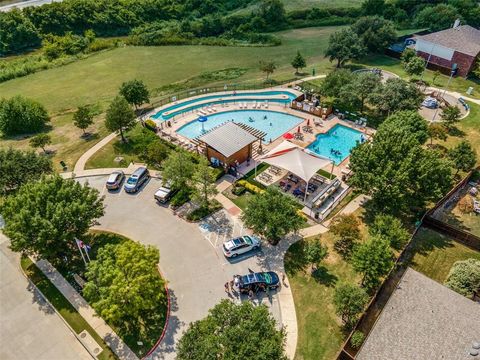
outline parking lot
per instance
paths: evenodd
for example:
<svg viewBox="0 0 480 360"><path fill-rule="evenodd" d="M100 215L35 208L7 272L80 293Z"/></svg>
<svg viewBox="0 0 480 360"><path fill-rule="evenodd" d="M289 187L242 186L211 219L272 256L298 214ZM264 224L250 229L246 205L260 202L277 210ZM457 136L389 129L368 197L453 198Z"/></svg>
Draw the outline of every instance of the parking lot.
<svg viewBox="0 0 480 360"><path fill-rule="evenodd" d="M269 258L265 254L268 249L242 255L230 260L224 257L221 247L225 239L245 233L241 223L233 221L226 211L222 211L200 223L189 223L179 218L165 205L158 205L153 196L161 181L153 178L136 194L128 194L123 191L109 192L105 189L105 182L108 176L101 176L77 179L82 183L88 182L90 186L98 189L105 198L105 214L97 228L119 233L137 241L158 247L160 251L160 269L168 283L172 304L171 315L166 335L161 345L153 355L154 359L174 359L174 345L190 322L203 318L211 308L223 298L228 298L223 285L237 274L243 275L251 271L262 271L270 268ZM277 294L271 294L270 298L258 296L254 303L261 302L270 307L273 316L281 323L281 318ZM247 301L246 299L229 296L235 301Z"/></svg>

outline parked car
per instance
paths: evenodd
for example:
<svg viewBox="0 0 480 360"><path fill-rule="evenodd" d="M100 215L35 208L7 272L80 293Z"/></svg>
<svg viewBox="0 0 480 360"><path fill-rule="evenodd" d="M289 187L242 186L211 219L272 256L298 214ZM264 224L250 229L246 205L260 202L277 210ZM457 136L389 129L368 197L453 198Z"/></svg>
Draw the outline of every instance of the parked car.
<svg viewBox="0 0 480 360"><path fill-rule="evenodd" d="M124 186L125 191L128 193L133 193L137 192L144 183L149 179L150 175L148 169L145 167L139 167L127 180Z"/></svg>
<svg viewBox="0 0 480 360"><path fill-rule="evenodd" d="M163 204L169 201L172 196L178 191L176 190L171 189L171 184L167 182L155 192L154 197L158 202Z"/></svg>
<svg viewBox="0 0 480 360"><path fill-rule="evenodd" d="M278 275L275 272L270 271L266 272L262 272L252 273L245 275L239 277L239 289L240 293L249 293L250 289L254 292L260 291L264 291L268 289L273 290L279 288L280 282Z"/></svg>
<svg viewBox="0 0 480 360"><path fill-rule="evenodd" d="M118 190L121 186L125 178L125 175L123 171L119 170L120 171L116 171L112 172L107 180L106 184L106 188L109 190Z"/></svg>
<svg viewBox="0 0 480 360"><path fill-rule="evenodd" d="M249 236L245 235L245 236L238 237L227 241L222 245L223 252L226 257L235 257L249 251L259 249L261 245L261 243L259 239L253 236Z"/></svg>

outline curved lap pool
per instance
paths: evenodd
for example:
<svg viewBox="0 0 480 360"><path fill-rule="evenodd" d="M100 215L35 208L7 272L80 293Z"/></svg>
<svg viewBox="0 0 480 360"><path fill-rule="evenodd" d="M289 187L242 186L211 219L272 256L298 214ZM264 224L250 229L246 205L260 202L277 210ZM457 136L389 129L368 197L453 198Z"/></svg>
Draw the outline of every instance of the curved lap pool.
<svg viewBox="0 0 480 360"><path fill-rule="evenodd" d="M337 124L326 133L317 135L317 137L315 141L308 145L307 149L319 155L333 160L336 165L340 164L343 160L349 156L351 151L359 142L363 142L365 139L363 133L354 129L338 124Z"/></svg>
<svg viewBox="0 0 480 360"><path fill-rule="evenodd" d="M236 110L209 115L207 121L203 123L204 130L207 131L221 124L232 120L237 123L242 123L266 133L264 140L267 143L274 140L290 130L304 121L304 119L289 114L266 110ZM195 120L179 128L176 132L181 135L191 139L195 138L203 134L202 129L202 123Z"/></svg>
<svg viewBox="0 0 480 360"><path fill-rule="evenodd" d="M297 95L290 91L286 90L268 90L270 91L240 92L230 92L221 94L207 95L191 99L180 101L163 109L152 115L152 118L158 121L164 121L182 113L194 110L208 105L226 103L226 102L231 103L237 101L243 102L254 101L264 102L257 97L265 96L263 97L270 102L283 103L289 103L296 98ZM283 99L274 99L270 97L280 95L286 97ZM253 96L250 100L247 96ZM178 112L174 110L179 109Z"/></svg>

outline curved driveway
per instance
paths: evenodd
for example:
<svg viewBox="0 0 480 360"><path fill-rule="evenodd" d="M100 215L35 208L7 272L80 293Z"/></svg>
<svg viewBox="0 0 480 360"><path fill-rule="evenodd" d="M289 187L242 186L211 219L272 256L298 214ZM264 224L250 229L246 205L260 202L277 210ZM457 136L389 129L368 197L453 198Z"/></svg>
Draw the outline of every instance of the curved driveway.
<svg viewBox="0 0 480 360"><path fill-rule="evenodd" d="M158 359L174 359L174 345L190 322L203 318L211 308L226 296L223 285L235 275L248 273L249 268L255 271L268 267L263 251L232 263L223 258L220 247L222 238L213 236L208 239L197 224L191 224L173 215L171 210L156 203L152 197L159 184L159 179L153 179L137 194L131 195L124 192L108 193L104 187L107 176L100 176L78 179L79 182L89 181L90 186L97 188L105 197L106 213L97 228L117 232L140 242L157 246L160 251L160 268L168 282L172 303L171 315L165 338L151 357ZM281 323L278 295L274 295L271 299L258 299L269 306L276 320Z"/></svg>

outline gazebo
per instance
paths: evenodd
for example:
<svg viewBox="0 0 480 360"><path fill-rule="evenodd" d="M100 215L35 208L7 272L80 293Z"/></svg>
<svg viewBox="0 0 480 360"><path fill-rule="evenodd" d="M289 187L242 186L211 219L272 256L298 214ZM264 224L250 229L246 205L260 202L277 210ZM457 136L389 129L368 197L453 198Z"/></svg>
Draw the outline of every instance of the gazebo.
<svg viewBox="0 0 480 360"><path fill-rule="evenodd" d="M318 155L310 151L288 141L285 140L266 154L259 158L258 161L267 163L274 166L282 168L296 175L307 183L307 189L310 180L317 172L319 170L330 164L332 165L332 172L334 163L332 160ZM307 192L305 192L305 201Z"/></svg>

